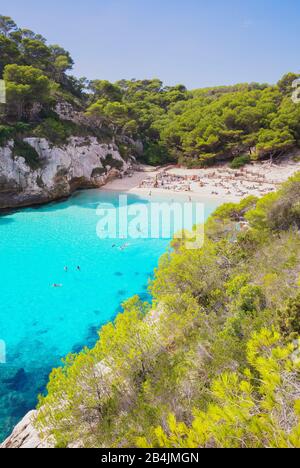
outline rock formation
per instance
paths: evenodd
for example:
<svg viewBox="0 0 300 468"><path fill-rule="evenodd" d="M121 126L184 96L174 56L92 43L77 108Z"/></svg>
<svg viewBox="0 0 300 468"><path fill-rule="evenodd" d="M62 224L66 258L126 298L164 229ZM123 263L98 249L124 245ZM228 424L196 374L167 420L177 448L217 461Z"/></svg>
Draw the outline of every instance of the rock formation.
<svg viewBox="0 0 300 468"><path fill-rule="evenodd" d="M95 188L103 186L107 181L124 173L130 168L131 162L125 162L122 158L116 145L99 143L96 137L71 137L63 147L52 146L46 139L32 138L24 138L24 144L34 151L36 158L33 165L26 158L11 139L5 147L0 148L0 210L45 203L69 196L73 192L78 189L89 188Z"/></svg>
<svg viewBox="0 0 300 468"><path fill-rule="evenodd" d="M53 445L47 441L41 441L36 430L33 425L33 420L36 415L37 411L31 411L23 418L21 422L17 425L12 433L0 446L1 449L10 449L21 448L25 449L42 448L53 448Z"/></svg>

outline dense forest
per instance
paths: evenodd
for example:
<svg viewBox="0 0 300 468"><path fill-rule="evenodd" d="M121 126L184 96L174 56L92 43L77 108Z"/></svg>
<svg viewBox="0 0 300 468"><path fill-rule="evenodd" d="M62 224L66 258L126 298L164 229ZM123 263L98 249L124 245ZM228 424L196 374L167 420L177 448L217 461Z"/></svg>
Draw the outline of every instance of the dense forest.
<svg viewBox="0 0 300 468"><path fill-rule="evenodd" d="M124 154L135 151L131 141L142 141L144 150L136 155L144 161L154 165L172 161L194 167L212 164L219 160L231 160L238 167L251 159L274 158L300 145L300 106L292 102L292 82L300 76L290 72L274 85L252 83L188 91L184 85L167 87L159 79L143 80L123 80L113 83L100 79L90 80L72 77L71 72L74 63L69 53L58 45L48 45L45 38L27 29L20 29L11 18L0 16L0 77L6 81L7 101L0 123L0 141L3 145L9 138L21 139L25 136L45 137L56 144L62 145L72 135L92 134L101 139L114 139ZM85 116L84 125L77 125L70 121L61 120L55 109L59 102L66 102Z"/></svg>
<svg viewBox="0 0 300 468"><path fill-rule="evenodd" d="M102 327L96 347L67 357L63 367L53 370L48 387L48 395L40 398L40 412L36 425L41 435L54 438L57 448L80 444L86 447L231 447L236 448L277 447L285 448L300 447L300 285L299 281L300 249L300 173L284 184L279 192L257 199L250 197L237 204L227 204L219 208L206 223L204 247L198 250L187 250L185 240L174 240L170 251L163 256L150 287L153 303L143 303L138 296L128 300L114 322Z"/></svg>

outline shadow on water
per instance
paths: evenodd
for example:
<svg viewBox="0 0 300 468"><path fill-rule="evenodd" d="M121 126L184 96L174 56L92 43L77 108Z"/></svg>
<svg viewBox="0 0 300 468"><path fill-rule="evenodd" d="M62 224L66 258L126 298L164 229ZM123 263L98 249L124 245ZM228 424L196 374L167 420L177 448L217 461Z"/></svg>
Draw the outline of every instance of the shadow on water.
<svg viewBox="0 0 300 468"><path fill-rule="evenodd" d="M10 218L6 216L1 216L0 214L0 226L3 225L5 225L10 224L14 222L14 219Z"/></svg>
<svg viewBox="0 0 300 468"><path fill-rule="evenodd" d="M74 206L86 208L84 209L96 210L101 203L109 203L117 207L119 206L119 196L126 194L128 205L130 205L138 203L147 205L150 202L136 195L132 194L102 191L100 190L91 189L76 192L68 198L66 198L43 205L35 205L31 207L24 208L22 211L29 212L35 212L46 213L56 211L62 211Z"/></svg>
<svg viewBox="0 0 300 468"><path fill-rule="evenodd" d="M147 292L143 292L139 294L138 294L140 298L142 301L143 302L151 302L152 299L150 294Z"/></svg>
<svg viewBox="0 0 300 468"><path fill-rule="evenodd" d="M85 209L96 210L101 203L109 203L117 207L119 206L119 196L126 196L128 205L137 204L135 203L149 205L149 199L147 199L141 195L134 194L120 191L113 191L97 189L83 189L75 192L71 195L62 199L42 204L33 205L28 207L20 208L14 208L3 211L3 214L0 213L0 225L15 221L11 219L8 221L4 221L7 212L9 215L21 212L34 213L38 211L40 213L47 213L55 211L63 211L73 206L76 207L84 207Z"/></svg>
<svg viewBox="0 0 300 468"><path fill-rule="evenodd" d="M125 290L120 290L117 292L117 296L119 297L122 296L120 297L124 296L123 297L127 295L129 293Z"/></svg>
<svg viewBox="0 0 300 468"><path fill-rule="evenodd" d="M85 341L85 345L90 348L92 348L96 343L99 337L99 331L101 328L101 326L97 326L93 325L88 328L88 332Z"/></svg>
<svg viewBox="0 0 300 468"><path fill-rule="evenodd" d="M74 354L79 354L83 349L84 347L85 346L80 343L77 344L75 344L72 348L71 353Z"/></svg>
<svg viewBox="0 0 300 468"><path fill-rule="evenodd" d="M95 345L97 342L99 338L99 333L103 325L104 324L99 324L98 326L96 325L90 325L87 330L87 332L85 338L82 343L76 343L72 348L72 353L76 354L80 353L83 349L87 347L87 348L92 349Z"/></svg>
<svg viewBox="0 0 300 468"><path fill-rule="evenodd" d="M23 392L25 389L28 383L28 376L23 368L20 368L13 377L8 379L4 379L3 382L7 387L10 390L18 392Z"/></svg>
<svg viewBox="0 0 300 468"><path fill-rule="evenodd" d="M102 328L106 322L104 322L97 325L90 325L87 330L87 332L84 341L81 343L76 343L73 347L71 353L78 353L82 351L86 346L90 349L94 347L97 342L99 338L99 334ZM143 302L151 302L152 299L150 294L144 291L138 294L137 294ZM123 311L121 303L115 310L115 312L111 320L112 321ZM126 291L120 291L120 293L126 293Z"/></svg>
<svg viewBox="0 0 300 468"><path fill-rule="evenodd" d="M79 354L85 347L92 349L96 344L99 339L99 334L102 328L107 322L101 322L96 325L89 325L87 331L85 338L82 343L76 343L72 348L71 353ZM142 302L147 302L151 303L152 299L151 295L147 292L147 288L145 285L145 290L137 294L140 298ZM120 313L123 313L122 305L120 304L115 310L115 311L111 319L112 322ZM94 311L95 315L101 315L101 311ZM126 291L119 291L119 293L126 294Z"/></svg>
<svg viewBox="0 0 300 468"><path fill-rule="evenodd" d="M44 393L49 377L51 371L51 367L47 366L30 370L26 370L22 367L18 368L13 368L9 366L0 367L0 442L4 440L11 433L12 427L16 426L25 415L30 411L35 408L38 402L38 395Z"/></svg>

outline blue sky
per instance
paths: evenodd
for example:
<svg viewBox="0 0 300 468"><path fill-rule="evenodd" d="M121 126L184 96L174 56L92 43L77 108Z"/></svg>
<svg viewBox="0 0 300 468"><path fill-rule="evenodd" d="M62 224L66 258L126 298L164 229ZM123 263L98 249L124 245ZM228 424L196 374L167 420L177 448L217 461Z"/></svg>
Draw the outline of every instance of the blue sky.
<svg viewBox="0 0 300 468"><path fill-rule="evenodd" d="M123 78L160 78L167 84L183 83L190 88L250 81L275 82L287 71L300 71L300 0L114 0L20 0L0 1L0 13L13 17L20 27L26 27L42 34L52 43L58 43L70 51L75 61L74 74L92 79L97 78L113 81Z"/></svg>

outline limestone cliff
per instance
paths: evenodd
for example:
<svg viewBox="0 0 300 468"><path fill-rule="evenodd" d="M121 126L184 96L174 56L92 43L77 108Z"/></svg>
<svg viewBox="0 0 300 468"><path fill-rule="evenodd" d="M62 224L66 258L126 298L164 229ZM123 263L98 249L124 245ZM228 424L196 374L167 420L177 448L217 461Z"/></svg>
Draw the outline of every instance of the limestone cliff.
<svg viewBox="0 0 300 468"><path fill-rule="evenodd" d="M36 430L33 426L33 420L36 415L37 411L31 411L25 416L21 422L17 425L12 433L7 440L0 445L0 449L10 449L21 448L25 449L42 448L53 448L53 445L48 441L41 441Z"/></svg>
<svg viewBox="0 0 300 468"><path fill-rule="evenodd" d="M45 203L66 197L76 190L82 188L94 188L103 186L107 181L124 173L129 169L132 161L126 162L122 158L116 145L99 143L96 137L71 137L63 147L56 147L50 144L46 139L32 138L25 138L23 143L33 149L36 159L34 166L28 161L14 141L9 141L5 147L0 147L0 210L23 206Z"/></svg>

